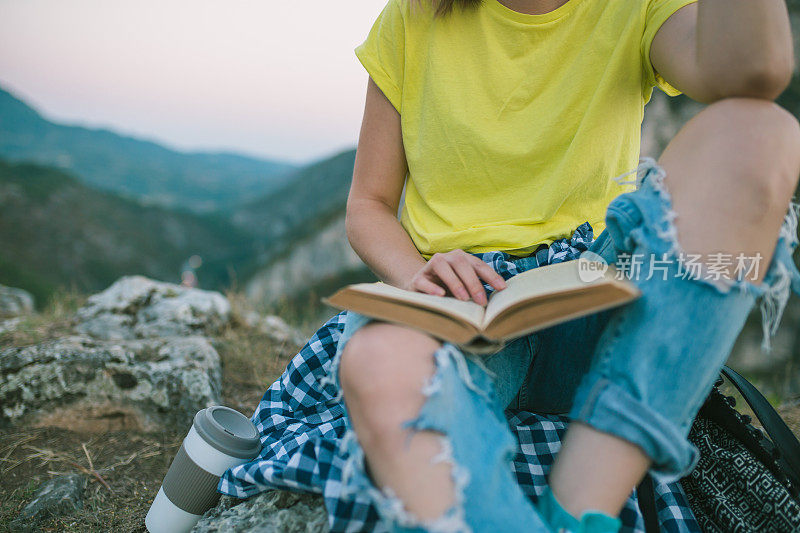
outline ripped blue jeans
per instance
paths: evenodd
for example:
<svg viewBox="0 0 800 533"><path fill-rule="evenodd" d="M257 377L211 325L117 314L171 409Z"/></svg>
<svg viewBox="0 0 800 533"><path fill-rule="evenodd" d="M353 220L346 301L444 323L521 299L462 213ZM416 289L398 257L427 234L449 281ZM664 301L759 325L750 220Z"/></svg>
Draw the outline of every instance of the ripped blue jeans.
<svg viewBox="0 0 800 533"><path fill-rule="evenodd" d="M451 462L456 495L455 505L435 521L421 521L408 512L390 490L376 488L367 474L363 452L351 428L342 443L351 458L343 475L345 489L369 493L382 517L399 531L549 531L515 480L509 465L516 446L502 411L508 406L538 413L568 413L569 417L638 445L652 461L651 474L663 483L676 480L690 473L698 459L698 452L686 439L694 418L712 386L754 304L760 299L766 349L792 289L800 294L800 275L791 257L797 243L797 214L793 203L789 210L763 283L755 285L741 274L732 281L712 274L706 266L689 270L677 240L670 197L663 183L665 172L652 158L643 158L634 181L637 190L620 195L608 206L605 229L587 250L619 268L622 258L641 257L636 273L628 269L629 278L639 287L643 296L630 304L571 321L516 339L491 356L476 357L447 342L434 353L436 369L423 391L427 399L418 417L407 422L408 428L441 432L442 452L433 460ZM338 360L348 339L371 319L349 312L331 374L338 387ZM520 272L537 266L535 256L513 259Z"/></svg>

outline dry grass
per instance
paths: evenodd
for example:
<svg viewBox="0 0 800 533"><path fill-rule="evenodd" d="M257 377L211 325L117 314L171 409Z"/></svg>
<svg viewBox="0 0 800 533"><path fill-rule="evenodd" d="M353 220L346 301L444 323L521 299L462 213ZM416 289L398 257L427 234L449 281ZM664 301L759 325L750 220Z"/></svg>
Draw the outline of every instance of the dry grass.
<svg viewBox="0 0 800 533"><path fill-rule="evenodd" d="M275 341L272 337L247 325L243 315L252 310L243 295L239 293L226 294L232 305L232 314L230 323L213 341L215 347L218 351L222 360L223 370L223 403L249 416L254 410L266 389L283 371L291 357L297 353L299 347L291 343Z"/></svg>
<svg viewBox="0 0 800 533"><path fill-rule="evenodd" d="M70 516L53 519L42 524L40 531L87 531L144 532L144 517L184 436L183 428L167 428L161 433L145 433L133 431L117 431L100 434L83 433L53 428L19 428L0 429L0 528L0 533L8 531L8 524L30 500L40 484L58 474L83 472L89 479L82 510ZM248 415L252 413L268 385L280 374L298 347L274 341L267 335L247 326L242 317L246 309L244 299L230 294L233 306L233 318L230 324L212 341L223 359L223 403ZM74 294L55 299L42 313L25 318L20 330L0 337L0 346L20 346L39 342L69 333L73 314L83 300Z"/></svg>
<svg viewBox="0 0 800 533"><path fill-rule="evenodd" d="M19 346L26 346L69 334L74 324L74 312L85 303L86 297L74 290L64 290L53 295L41 313L36 313L21 317L19 324L11 331L0 333L0 347Z"/></svg>
<svg viewBox="0 0 800 533"><path fill-rule="evenodd" d="M0 437L0 473L5 482L0 492L0 531L5 531L8 524L30 500L39 484L59 474L82 473L90 478L84 497L84 508L73 515L53 519L42 524L41 531L93 531L144 532L144 516L159 487L164 474L179 446L182 436L170 432L143 434L129 431L111 432L99 435L91 435L53 428L31 428L3 433Z"/></svg>
<svg viewBox="0 0 800 533"><path fill-rule="evenodd" d="M778 411L794 434L800 437L800 404L796 403L792 405L785 405L779 408Z"/></svg>

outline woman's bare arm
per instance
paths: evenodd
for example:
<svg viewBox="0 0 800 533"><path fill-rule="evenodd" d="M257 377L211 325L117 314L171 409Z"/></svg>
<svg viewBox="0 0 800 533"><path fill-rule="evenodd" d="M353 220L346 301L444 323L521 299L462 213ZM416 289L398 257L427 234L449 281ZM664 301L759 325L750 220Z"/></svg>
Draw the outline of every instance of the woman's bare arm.
<svg viewBox="0 0 800 533"><path fill-rule="evenodd" d="M393 285L403 287L426 262L396 218L407 169L407 165L401 137L400 115L370 77L368 84L365 107L356 156L352 183L347 202L346 225L348 238L354 250L380 279Z"/></svg>
<svg viewBox="0 0 800 533"><path fill-rule="evenodd" d="M794 56L790 23L785 0L699 0L680 9L667 19L655 35L650 52L653 67L672 85L699 102L708 103L724 98L737 96L774 99L784 91L790 82L794 65Z"/></svg>
<svg viewBox="0 0 800 533"><path fill-rule="evenodd" d="M435 255L426 263L397 218L399 203L408 168L402 141L400 115L371 79L368 83L365 108L359 139L352 183L347 203L346 226L348 238L355 252L380 279L394 286L436 295L445 295L445 287L455 296L463 300L472 299L481 304L486 304L486 297L479 276L498 290L504 287L504 280L484 262L460 250Z"/></svg>

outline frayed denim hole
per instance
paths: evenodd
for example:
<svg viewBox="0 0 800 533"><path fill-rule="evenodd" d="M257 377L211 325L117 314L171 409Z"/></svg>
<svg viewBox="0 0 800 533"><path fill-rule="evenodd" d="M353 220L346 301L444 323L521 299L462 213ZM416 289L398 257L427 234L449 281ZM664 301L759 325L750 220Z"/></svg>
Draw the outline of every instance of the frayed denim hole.
<svg viewBox="0 0 800 533"><path fill-rule="evenodd" d="M651 172L664 173L663 169L659 166L654 158L647 156L641 156L637 167L631 170L612 178L617 184L622 186L627 185L634 185L637 190L638 190ZM627 177L633 174L632 178Z"/></svg>
<svg viewBox="0 0 800 533"><path fill-rule="evenodd" d="M792 253L798 243L797 231L799 206L795 201L791 201L779 233L779 237L774 260L774 274L767 284L766 276L762 283L758 285L740 278L733 280L725 278L715 279L707 275L709 266L701 262L698 272L687 279L711 286L721 294L727 294L733 290L749 293L755 297L761 299L760 308L762 319L762 351L767 353L771 351L771 338L776 333L791 291L800 292L800 275L791 259ZM636 182L638 188L650 186L656 193L661 201L661 218L652 230L656 239L668 245L668 257L678 257L679 268L685 268L682 258L687 255L678 242L675 221L677 215L672 206L671 197L664 183L666 172L652 160L646 171ZM624 239L624 244L630 251L636 247L636 243L649 247L649 241L644 233L635 228ZM786 249L788 259L782 259L781 247ZM628 210L616 209L618 215Z"/></svg>
<svg viewBox="0 0 800 533"><path fill-rule="evenodd" d="M666 253L677 256L681 251L677 241L677 231L673 221L678 217L672 207L671 197L664 183L667 176L666 171L651 157L641 157L639 166L634 170L614 178L619 185L634 184L636 189L629 198L625 193L617 198L621 200L614 211L618 213L623 212L627 214L628 227L646 229L646 233L652 233L656 241L664 243L667 247ZM658 219L649 224L639 204L631 198L644 193L654 194L660 204L660 215ZM628 251L633 249L633 240L629 240L625 242ZM636 178L624 180L622 178L636 171ZM615 205L612 200L609 210ZM631 215L635 212L635 220ZM638 242L644 244L643 240Z"/></svg>
<svg viewBox="0 0 800 533"><path fill-rule="evenodd" d="M441 392L444 372L454 367L461 381L474 393L481 396L489 402L493 401L491 395L476 385L470 372L464 354L454 346L448 343L434 352L435 370L421 390L426 399L417 417L404 423L403 427L410 430L404 445L408 446L411 438L419 431L429 431L441 434L441 451L430 460L432 464L446 462L451 465L451 477L454 487L455 503L441 516L433 520L421 520L406 510L401 501L393 502L391 509L391 518L406 527L420 527L430 532L470 531L465 519L464 500L464 492L470 480L469 472L464 466L457 463L454 458L452 445L447 434L447 428L435 422L430 413L436 410L436 401Z"/></svg>
<svg viewBox="0 0 800 533"><path fill-rule="evenodd" d="M431 463L447 462L451 464L451 476L453 481L455 494L455 503L439 517L433 520L421 520L408 511L403 503L389 487L378 488L370 478L363 448L359 445L355 431L348 425L344 436L339 443L339 452L346 458L342 470L342 497L353 497L358 493L366 495L374 504L383 518L404 527L419 528L433 532L467 532L471 531L465 520L464 499L464 491L469 481L469 471L454 461L452 454L452 446L443 428L435 425L425 417L425 408L441 389L441 371L451 365L456 366L465 384L475 385L467 369L468 380L464 378L463 369L453 357L455 348L446 345L435 352L436 369L422 390L427 399L426 403L417 418L402 425L415 431L426 430L442 434L441 439L442 450L431 459Z"/></svg>
<svg viewBox="0 0 800 533"><path fill-rule="evenodd" d="M800 204L793 199L790 203L782 225L779 232L779 237L783 237L786 242L788 247L793 251L798 245L799 241L797 232L798 228L798 217L800 214Z"/></svg>
<svg viewBox="0 0 800 533"><path fill-rule="evenodd" d="M421 529L427 532L436 533L471 533L472 530L466 522L464 506L458 502L445 511L442 516L432 520L423 520L408 511L403 503L390 488L386 488L381 495L380 512L383 517L405 528Z"/></svg>
<svg viewBox="0 0 800 533"><path fill-rule="evenodd" d="M419 528L433 532L467 532L471 531L465 520L464 491L469 481L469 472L461 466L452 461L451 448L448 440L443 437L443 450L433 458L432 462L450 462L452 466L451 473L455 494L455 503L438 518L431 520L423 520L410 513L391 487L377 488L370 478L363 452L356 453L349 456L343 468L342 497L352 497L357 493L365 495L375 506L384 519L406 528Z"/></svg>
<svg viewBox="0 0 800 533"><path fill-rule="evenodd" d="M762 336L761 351L766 354L772 353L771 338L777 333L783 313L792 291L800 295L800 274L794 262L793 253L798 244L797 231L799 205L791 200L781 227L773 256L761 283L756 284L740 275L734 280L722 279L716 287L724 294L733 290L752 295L758 303L762 321Z"/></svg>
<svg viewBox="0 0 800 533"><path fill-rule="evenodd" d="M467 388L490 404L494 404L493 392L485 390L476 384L470 371L465 355L455 346L450 343L446 343L434 352L435 369L421 390L426 399L417 417L404 423L402 427L414 430L431 430L445 434L447 429L432 423L431 411L436 411L430 406L435 404L437 397L441 392L443 377L443 373L452 367L454 367L460 380Z"/></svg>
<svg viewBox="0 0 800 533"><path fill-rule="evenodd" d="M671 257L678 257L683 251L678 242L677 233L677 229L675 222L677 215L673 208L671 196L664 182L667 176L666 171L653 160L649 158L654 166L650 167L644 178L643 187L649 187L655 194L660 204L660 218L647 228L655 234L656 239L667 246L666 254Z"/></svg>
<svg viewBox="0 0 800 533"><path fill-rule="evenodd" d="M769 268L760 285L756 286L750 282L746 281L741 282L742 286L749 288L754 292L760 292L760 301L759 305L762 317L762 353L771 353L771 337L777 333L782 316L792 291L800 294L800 275L793 259L793 253L798 244L797 230L798 226L798 213L800 207L796 202L791 201L780 229L777 245Z"/></svg>
<svg viewBox="0 0 800 533"><path fill-rule="evenodd" d="M623 237L624 252L632 253L637 249L646 250L645 256L659 255L665 259L676 259L678 268L684 269L683 258L687 256L678 241L676 221L678 216L673 208L671 196L665 184L667 172L651 158L643 158L647 160L639 166L645 169L637 183L640 189L630 195L646 193L654 196L659 205L657 209L659 215L653 220L648 219L638 201L631 200L618 206L614 211L616 215L627 214L627 221L633 224L627 235ZM738 282L726 279L715 279L707 275L708 267L705 263L701 263L697 272L693 275L685 278L714 287L720 293L727 294ZM646 198L642 201L648 202L651 200ZM627 195L622 195L618 198L622 199Z"/></svg>

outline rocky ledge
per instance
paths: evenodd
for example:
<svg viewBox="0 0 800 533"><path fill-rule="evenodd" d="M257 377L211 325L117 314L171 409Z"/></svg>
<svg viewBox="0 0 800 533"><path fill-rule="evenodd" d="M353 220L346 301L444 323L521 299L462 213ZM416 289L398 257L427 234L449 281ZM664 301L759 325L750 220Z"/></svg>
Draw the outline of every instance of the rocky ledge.
<svg viewBox="0 0 800 533"><path fill-rule="evenodd" d="M220 403L221 383L220 358L206 336L216 332L230 320L230 304L222 294L158 282L139 276L122 278L106 290L89 298L87 304L76 313L74 334L28 346L0 348L0 423L54 426L83 430L136 429L151 430L168 425L188 426L196 410Z"/></svg>
<svg viewBox="0 0 800 533"><path fill-rule="evenodd" d="M75 314L66 334L26 346L0 346L0 427L12 428L23 425L61 427L83 432L100 432L123 429L151 431L166 428L188 428L195 413L205 407L221 403L222 378L220 357L211 341L236 319L279 343L302 344L302 336L278 317L247 311L233 317L230 303L224 295L133 276L124 277L99 294L93 295ZM269 491L245 501L223 497L219 505L207 513L194 530L198 532L251 532L326 531L326 512L321 497L277 491ZM9 527L14 531L34 530L44 519L81 510L86 478L81 474L66 474L45 481ZM0 299L5 298L0 310L0 335L21 325L33 310L33 300L22 291L0 286Z"/></svg>
<svg viewBox="0 0 800 533"><path fill-rule="evenodd" d="M208 511L193 529L192 533L314 533L328 531L327 516L321 495L300 494L283 491L268 491L245 500L238 500L224 496L215 508Z"/></svg>

